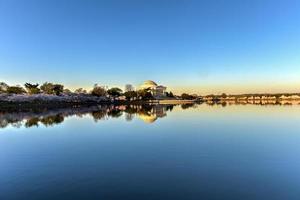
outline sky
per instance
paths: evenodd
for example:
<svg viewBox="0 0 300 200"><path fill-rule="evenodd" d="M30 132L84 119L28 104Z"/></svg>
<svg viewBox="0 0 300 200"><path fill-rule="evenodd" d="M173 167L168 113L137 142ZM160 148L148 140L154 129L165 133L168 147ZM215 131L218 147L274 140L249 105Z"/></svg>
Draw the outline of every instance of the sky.
<svg viewBox="0 0 300 200"><path fill-rule="evenodd" d="M123 87L128 83L138 86L145 80L153 80L176 93L187 92L201 94L239 93L286 92L300 92L300 0L294 0L25 0L0 0L0 80L12 85L28 82L37 83L50 82L61 83L72 89L83 87L89 89L96 83L102 85Z"/></svg>

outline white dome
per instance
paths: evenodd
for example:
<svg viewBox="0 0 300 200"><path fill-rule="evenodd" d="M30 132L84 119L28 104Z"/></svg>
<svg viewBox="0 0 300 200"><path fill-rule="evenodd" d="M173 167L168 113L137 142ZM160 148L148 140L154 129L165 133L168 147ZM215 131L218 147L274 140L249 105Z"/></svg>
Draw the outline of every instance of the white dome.
<svg viewBox="0 0 300 200"><path fill-rule="evenodd" d="M144 122L148 123L152 123L157 120L157 117L154 115L149 115L141 113L137 115L140 117L140 120L141 118Z"/></svg>
<svg viewBox="0 0 300 200"><path fill-rule="evenodd" d="M142 89L152 88L156 88L157 86L157 85L154 81L148 80L144 82L140 87Z"/></svg>

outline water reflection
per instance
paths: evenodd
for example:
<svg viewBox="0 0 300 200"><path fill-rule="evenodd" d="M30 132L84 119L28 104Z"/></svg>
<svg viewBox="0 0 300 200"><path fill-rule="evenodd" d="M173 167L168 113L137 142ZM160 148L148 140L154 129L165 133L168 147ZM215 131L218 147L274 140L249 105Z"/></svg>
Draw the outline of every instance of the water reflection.
<svg viewBox="0 0 300 200"><path fill-rule="evenodd" d="M39 125L43 125L47 127L62 123L66 117L74 116L81 117L87 115L92 116L95 122L106 120L110 118L118 118L125 115L125 121L132 121L136 117L141 119L147 123L151 123L155 122L158 118L162 118L166 116L168 111L172 111L175 105L121 105L117 106L109 105L100 105L102 106L79 107L60 109L43 110L31 112L0 112L0 128L4 128L10 125L16 128L19 128L23 126L27 128L34 127L38 127Z"/></svg>
<svg viewBox="0 0 300 200"><path fill-rule="evenodd" d="M102 105L86 107L77 107L69 108L53 109L49 110L45 109L23 112L13 111L0 111L0 129L8 127L9 125L15 128L25 127L28 128L33 127L37 127L41 125L48 127L64 122L65 118L72 116L82 117L86 115L92 116L95 122L103 120L107 120L110 118L118 118L124 115L124 119L129 122L133 120L136 117L142 120L146 123L153 123L160 118L166 117L168 112L172 111L174 107L178 106L183 110L190 109L194 109L202 103L190 103L186 104L182 104L176 105L171 104L139 105ZM237 105L250 105L246 102L225 102L220 101L218 102L205 102L206 105L211 106L219 106L223 107ZM280 105L284 106L291 105L296 105L292 102L286 102L282 104L276 103L277 104L272 104L264 102L261 102L253 105L268 106L276 106Z"/></svg>
<svg viewBox="0 0 300 200"><path fill-rule="evenodd" d="M300 173L299 155L300 151L300 106L256 105L232 105L228 103L216 103L207 105L188 104L180 105L134 105L79 107L68 109L45 110L26 112L0 112L0 125L6 129L0 129L0 199L77 199L83 199L87 196L91 199L207 199L299 199ZM18 130L13 127L23 127Z"/></svg>
<svg viewBox="0 0 300 200"><path fill-rule="evenodd" d="M211 106L217 105L221 105L225 107L225 106L230 105L266 105L266 106L271 105L300 105L300 101L298 100L237 100L228 100L224 101L222 100L218 100L216 101L206 101L205 103L208 105L213 105Z"/></svg>

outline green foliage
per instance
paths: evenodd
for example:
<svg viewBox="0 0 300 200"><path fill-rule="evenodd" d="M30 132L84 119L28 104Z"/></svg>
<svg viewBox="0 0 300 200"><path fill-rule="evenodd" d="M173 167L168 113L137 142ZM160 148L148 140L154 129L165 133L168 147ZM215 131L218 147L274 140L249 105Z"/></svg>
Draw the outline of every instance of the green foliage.
<svg viewBox="0 0 300 200"><path fill-rule="evenodd" d="M124 97L125 96L127 100L131 100L135 98L137 98L138 95L136 91L128 91L124 93Z"/></svg>
<svg viewBox="0 0 300 200"><path fill-rule="evenodd" d="M279 99L281 96L281 94L275 94L274 97L275 95L276 99Z"/></svg>
<svg viewBox="0 0 300 200"><path fill-rule="evenodd" d="M8 87L6 92L10 94L23 94L27 92L24 90L25 89L19 86L10 86Z"/></svg>
<svg viewBox="0 0 300 200"><path fill-rule="evenodd" d="M26 129L27 128L35 126L38 126L39 120L39 118L37 117L33 117L35 118L28 119L25 124Z"/></svg>
<svg viewBox="0 0 300 200"><path fill-rule="evenodd" d="M6 83L2 82L0 82L0 93L5 93L6 92L8 87L9 87Z"/></svg>
<svg viewBox="0 0 300 200"><path fill-rule="evenodd" d="M121 116L122 116L123 112L121 110L115 109L110 110L107 114L109 116L113 118L117 118Z"/></svg>
<svg viewBox="0 0 300 200"><path fill-rule="evenodd" d="M100 97L101 96L105 96L107 93L104 87L99 86L96 84L95 83L94 87L91 92L92 95Z"/></svg>
<svg viewBox="0 0 300 200"><path fill-rule="evenodd" d="M45 83L39 88L46 94L51 94L60 95L62 92L63 94L64 86L60 84L56 84L45 82L47 83Z"/></svg>
<svg viewBox="0 0 300 200"><path fill-rule="evenodd" d="M64 89L63 92L65 94L71 94L72 93L71 90L67 89Z"/></svg>
<svg viewBox="0 0 300 200"><path fill-rule="evenodd" d="M138 97L142 99L143 100L148 100L153 99L153 96L150 90L151 89L141 89L143 90L139 90L138 93Z"/></svg>
<svg viewBox="0 0 300 200"><path fill-rule="evenodd" d="M110 96L115 97L113 98L121 96L122 92L123 91L119 88L116 87L109 89L107 92Z"/></svg>
<svg viewBox="0 0 300 200"><path fill-rule="evenodd" d="M227 94L223 93L222 93L221 97L224 98L228 97L227 96Z"/></svg>
<svg viewBox="0 0 300 200"><path fill-rule="evenodd" d="M172 98L174 98L174 94L170 91L171 92L166 92L166 96Z"/></svg>
<svg viewBox="0 0 300 200"><path fill-rule="evenodd" d="M59 124L63 122L64 120L64 116L61 114L56 114L58 115L50 116L46 117L40 120L42 124L44 124L46 126L51 126L55 124Z"/></svg>
<svg viewBox="0 0 300 200"><path fill-rule="evenodd" d="M137 113L137 108L136 107L126 106L126 109L124 111L129 114L133 114Z"/></svg>
<svg viewBox="0 0 300 200"><path fill-rule="evenodd" d="M40 93L40 89L38 88L39 84L35 84L25 83L25 85L24 85L29 95L30 94L36 94Z"/></svg>
<svg viewBox="0 0 300 200"><path fill-rule="evenodd" d="M53 84L51 83L46 82L45 84L44 82L43 86L42 84L40 88L45 94L54 94L53 91Z"/></svg>
<svg viewBox="0 0 300 200"><path fill-rule="evenodd" d="M170 105L166 106L166 111L172 111L174 107L174 105Z"/></svg>
<svg viewBox="0 0 300 200"><path fill-rule="evenodd" d="M79 88L75 90L75 93L80 94L85 94L88 92L82 88Z"/></svg>
<svg viewBox="0 0 300 200"><path fill-rule="evenodd" d="M182 104L181 107L183 110L193 107L194 107L194 104Z"/></svg>
<svg viewBox="0 0 300 200"><path fill-rule="evenodd" d="M195 98L193 96L186 93L183 93L181 96L182 99L187 100L191 100Z"/></svg>
<svg viewBox="0 0 300 200"><path fill-rule="evenodd" d="M102 110L98 110L100 111L95 111L91 113L93 117L96 122L105 118L106 116L106 112Z"/></svg>
<svg viewBox="0 0 300 200"><path fill-rule="evenodd" d="M53 87L53 93L56 95L60 95L62 92L63 94L64 86L60 84L54 84Z"/></svg>

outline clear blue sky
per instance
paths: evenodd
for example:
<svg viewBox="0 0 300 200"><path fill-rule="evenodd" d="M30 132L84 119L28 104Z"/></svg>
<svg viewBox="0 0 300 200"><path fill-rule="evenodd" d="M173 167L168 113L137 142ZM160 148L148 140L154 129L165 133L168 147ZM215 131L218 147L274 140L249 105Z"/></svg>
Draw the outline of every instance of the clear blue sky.
<svg viewBox="0 0 300 200"><path fill-rule="evenodd" d="M201 93L219 93L224 91L229 93L254 92L300 91L300 0L101 0L0 0L0 80L12 84L22 84L27 81L41 83L45 81L60 82L71 88L82 86L87 88L97 83L113 86L122 86L126 83L137 85L145 80L150 79L167 86L174 91L180 92L185 91Z"/></svg>

